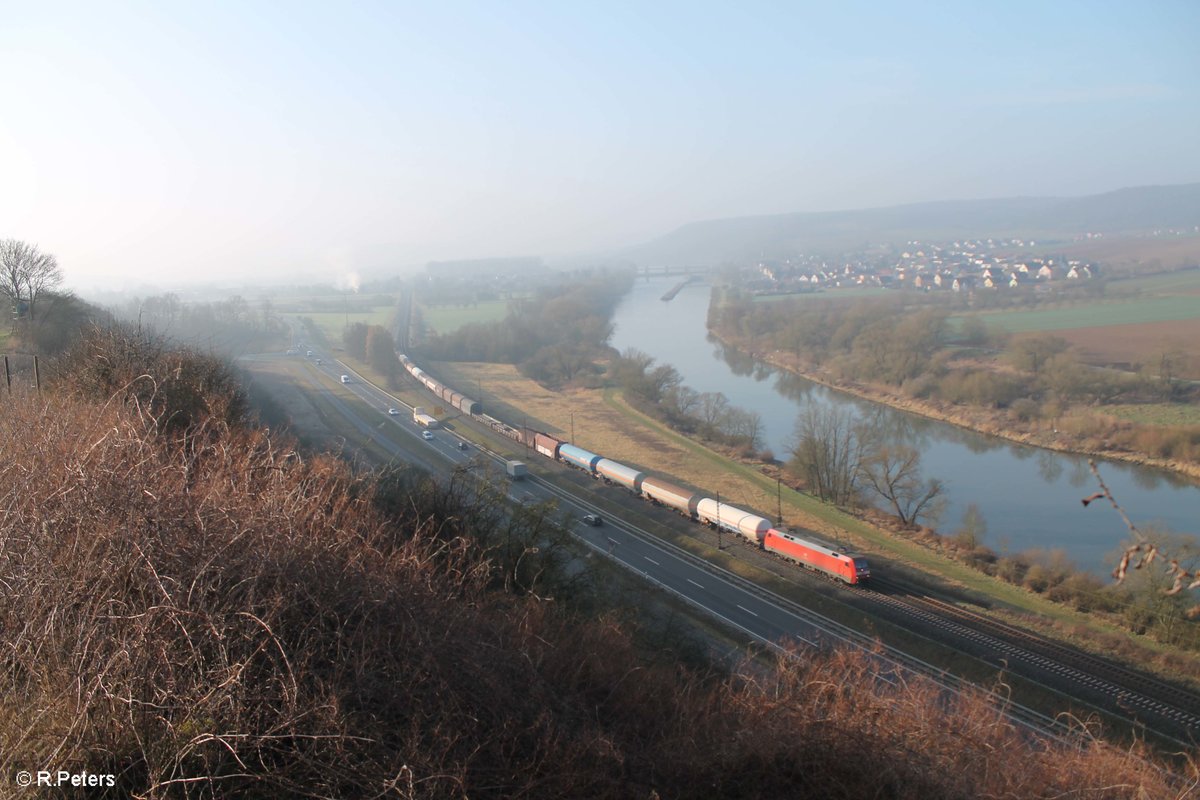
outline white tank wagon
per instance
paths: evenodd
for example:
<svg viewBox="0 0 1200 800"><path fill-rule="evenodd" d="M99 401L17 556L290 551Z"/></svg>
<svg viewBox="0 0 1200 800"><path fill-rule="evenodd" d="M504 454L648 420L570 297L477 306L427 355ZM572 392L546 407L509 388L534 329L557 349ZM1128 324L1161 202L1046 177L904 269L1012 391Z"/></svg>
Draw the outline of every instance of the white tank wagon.
<svg viewBox="0 0 1200 800"><path fill-rule="evenodd" d="M702 498L697 505L697 513L701 520L724 529L738 533L758 545L771 527L770 520L726 503L721 503L711 498Z"/></svg>
<svg viewBox="0 0 1200 800"><path fill-rule="evenodd" d="M606 480L623 486L636 494L640 492L642 481L647 476L645 472L635 469L606 458L601 458L596 464L595 471Z"/></svg>

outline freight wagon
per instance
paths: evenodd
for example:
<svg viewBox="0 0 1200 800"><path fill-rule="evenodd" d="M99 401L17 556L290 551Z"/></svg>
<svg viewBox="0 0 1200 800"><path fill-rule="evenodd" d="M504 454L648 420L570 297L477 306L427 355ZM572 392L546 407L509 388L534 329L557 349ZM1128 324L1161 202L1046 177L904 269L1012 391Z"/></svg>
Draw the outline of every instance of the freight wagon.
<svg viewBox="0 0 1200 800"><path fill-rule="evenodd" d="M850 584L861 584L870 578L870 570L865 558L859 555L841 553L826 545L815 541L802 538L788 532L771 528L764 533L763 544L764 549L778 554L801 565L829 575Z"/></svg>
<svg viewBox="0 0 1200 800"><path fill-rule="evenodd" d="M482 414L482 406L479 402L468 397L443 385L426 372L417 367L405 354L398 354L397 358L403 367L416 379L441 400L463 413L474 416Z"/></svg>
<svg viewBox="0 0 1200 800"><path fill-rule="evenodd" d="M601 456L570 444L563 443L559 448L559 458L563 461L584 470L590 474L595 475L597 462L601 459Z"/></svg>
<svg viewBox="0 0 1200 800"><path fill-rule="evenodd" d="M701 520L739 534L758 545L771 526L770 520L711 498L702 498L697 505L697 512Z"/></svg>
<svg viewBox="0 0 1200 800"><path fill-rule="evenodd" d="M673 509L686 516L695 519L697 515L697 505L702 498L700 494L653 476L647 476L642 480L640 488L642 494L653 501Z"/></svg>
<svg viewBox="0 0 1200 800"><path fill-rule="evenodd" d="M595 471L606 481L623 486L636 494L640 492L642 482L646 476L645 473L606 458L601 458L596 462Z"/></svg>
<svg viewBox="0 0 1200 800"><path fill-rule="evenodd" d="M533 432L533 447L539 453L551 459L557 459L559 455L559 450L564 443L560 440L546 434L539 432Z"/></svg>

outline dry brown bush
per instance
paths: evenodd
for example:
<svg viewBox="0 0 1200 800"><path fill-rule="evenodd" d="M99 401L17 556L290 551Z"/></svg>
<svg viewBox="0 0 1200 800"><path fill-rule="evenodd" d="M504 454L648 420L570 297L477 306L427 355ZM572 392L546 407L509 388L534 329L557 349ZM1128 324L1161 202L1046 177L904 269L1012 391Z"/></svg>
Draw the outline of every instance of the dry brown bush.
<svg viewBox="0 0 1200 800"><path fill-rule="evenodd" d="M956 699L925 680L881 681L875 657L849 653L783 659L772 673L751 663L731 677L646 658L614 616L587 621L498 575L464 521L484 526L488 514L464 507L450 514L446 491L411 492L408 507L331 457L302 458L287 441L202 418L188 430L188 447L160 435L162 423L141 407L56 397L5 400L0 417L0 776L27 768L117 773L117 796L526 797L988 797L1176 797L1186 790L1147 765L1138 749L1119 751L1094 742L1071 746L1034 740L979 695Z"/></svg>

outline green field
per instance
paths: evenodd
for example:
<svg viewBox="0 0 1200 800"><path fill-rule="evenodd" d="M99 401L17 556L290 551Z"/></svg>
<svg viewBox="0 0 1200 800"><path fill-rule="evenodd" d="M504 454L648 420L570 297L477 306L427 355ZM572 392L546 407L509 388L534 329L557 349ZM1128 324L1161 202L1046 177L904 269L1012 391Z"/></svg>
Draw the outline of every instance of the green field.
<svg viewBox="0 0 1200 800"><path fill-rule="evenodd" d="M1108 285L1108 290L1113 293L1129 291L1136 291L1144 293L1162 295L1174 292L1183 292L1200 293L1200 268L1141 278L1114 281Z"/></svg>
<svg viewBox="0 0 1200 800"><path fill-rule="evenodd" d="M1200 318L1200 297L1185 295L1170 296L1150 296L1127 300L1115 300L1077 305L1055 309L1039 309L1019 311L985 312L979 315L989 326L1015 333L1061 330L1102 326L1188 320Z"/></svg>
<svg viewBox="0 0 1200 800"><path fill-rule="evenodd" d="M1146 424L1168 426L1200 426L1200 406L1186 404L1173 403L1169 404L1123 404L1104 406L1103 413L1135 422Z"/></svg>
<svg viewBox="0 0 1200 800"><path fill-rule="evenodd" d="M443 305L431 306L421 305L421 313L427 327L439 334L448 334L468 324L499 321L505 318L508 312L508 300L490 300L466 305Z"/></svg>
<svg viewBox="0 0 1200 800"><path fill-rule="evenodd" d="M386 327L390 324L394 315L394 308L390 306L384 306L365 313L314 312L280 315L286 318L299 317L308 317L321 329L329 342L337 344L341 342L344 328L349 324L362 323L369 325L380 325Z"/></svg>

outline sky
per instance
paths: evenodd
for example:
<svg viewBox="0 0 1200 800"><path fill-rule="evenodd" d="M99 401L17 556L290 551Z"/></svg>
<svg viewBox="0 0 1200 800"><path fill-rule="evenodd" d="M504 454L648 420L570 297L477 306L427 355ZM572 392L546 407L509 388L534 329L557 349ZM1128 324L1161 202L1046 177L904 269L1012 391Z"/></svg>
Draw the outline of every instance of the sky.
<svg viewBox="0 0 1200 800"><path fill-rule="evenodd" d="M21 238L57 255L70 286L118 289L139 282L332 280L347 273L387 274L434 259L596 253L649 240L695 220L747 215L863 208L936 200L1099 193L1123 187L1200 182L1200 2L1124 2L696 2L168 2L0 2L0 238Z"/></svg>

